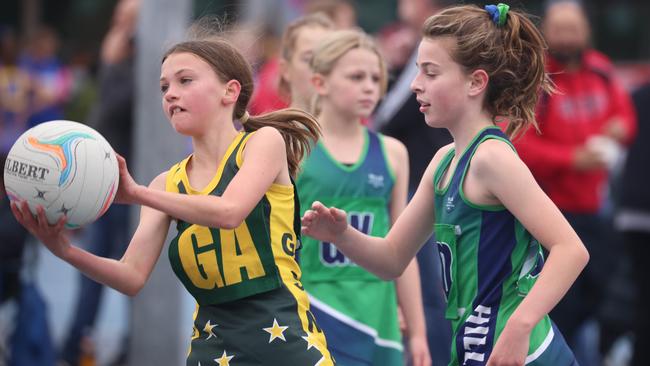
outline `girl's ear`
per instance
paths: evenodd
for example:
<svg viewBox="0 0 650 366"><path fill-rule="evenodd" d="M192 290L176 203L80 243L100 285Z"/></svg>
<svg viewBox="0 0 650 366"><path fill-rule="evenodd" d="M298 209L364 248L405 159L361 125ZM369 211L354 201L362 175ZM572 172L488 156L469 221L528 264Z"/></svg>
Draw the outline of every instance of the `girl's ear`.
<svg viewBox="0 0 650 366"><path fill-rule="evenodd" d="M468 94L471 96L476 96L482 93L487 90L488 83L489 81L489 77L486 71L482 69L477 69L470 74L469 77L470 84L469 85Z"/></svg>
<svg viewBox="0 0 650 366"><path fill-rule="evenodd" d="M287 83L289 80L289 62L282 57L280 57L279 64L279 71L280 77L286 81Z"/></svg>
<svg viewBox="0 0 650 366"><path fill-rule="evenodd" d="M237 80L234 79L227 82L225 86L224 93L222 100L222 104L228 105L236 103L238 99L241 89L241 83Z"/></svg>
<svg viewBox="0 0 650 366"><path fill-rule="evenodd" d="M325 77L321 74L317 73L314 73L311 79L312 85L317 94L321 96L327 95L328 91L328 89Z"/></svg>

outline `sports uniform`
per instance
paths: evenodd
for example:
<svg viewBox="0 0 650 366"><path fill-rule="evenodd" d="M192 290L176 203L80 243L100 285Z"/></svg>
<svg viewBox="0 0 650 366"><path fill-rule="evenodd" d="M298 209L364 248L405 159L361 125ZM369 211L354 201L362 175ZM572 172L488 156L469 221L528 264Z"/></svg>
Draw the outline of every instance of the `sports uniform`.
<svg viewBox="0 0 650 366"><path fill-rule="evenodd" d="M178 233L169 246L169 256L174 272L197 302L191 345L186 365L221 365L333 365L324 336L309 308L309 302L300 282L301 272L295 260L295 252L300 242L299 209L294 186L273 184L241 225L233 230L206 227L177 220ZM191 156L172 167L167 176L166 191L194 195L222 195L242 164L242 150L252 134L242 132L231 143L212 181L200 192L190 186L185 168Z"/></svg>
<svg viewBox="0 0 650 366"><path fill-rule="evenodd" d="M330 350L339 365L401 365L403 348L397 318L397 301L394 283L382 280L352 262L331 243L317 241L305 236L300 254L300 263L303 270L303 283L309 295L316 319L326 334ZM347 211L350 224L364 233L375 236L385 236L390 226L389 204L395 177L388 163L381 135L364 129L365 138L361 156L357 162L351 165L345 165L335 160L321 143L316 144L308 158L304 161L297 182L303 213L317 200L328 206L335 206Z"/></svg>
<svg viewBox="0 0 650 366"><path fill-rule="evenodd" d="M465 197L462 186L471 158L480 144L487 139L499 139L512 146L510 142L498 127L490 127L481 131L471 142L461 156L448 184L443 187L441 181L455 154L453 148L445 155L434 174L436 224L435 229L443 272L443 283L447 300L446 317L452 321L453 334L450 365L485 365L499 336L511 315L535 283L544 261L541 246L512 214L503 205L489 206L474 204ZM531 331L527 365L576 365L574 357L558 330L554 327L549 317L545 316Z"/></svg>

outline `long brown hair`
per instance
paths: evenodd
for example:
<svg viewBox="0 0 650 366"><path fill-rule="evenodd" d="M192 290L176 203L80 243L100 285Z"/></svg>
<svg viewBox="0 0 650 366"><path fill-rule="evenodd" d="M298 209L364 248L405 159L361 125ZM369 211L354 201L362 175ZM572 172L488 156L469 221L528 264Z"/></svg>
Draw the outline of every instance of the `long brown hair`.
<svg viewBox="0 0 650 366"><path fill-rule="evenodd" d="M535 108L541 92L553 92L553 86L545 70L545 56L546 44L541 33L525 13L511 10L507 13L506 23L498 27L491 19L487 11L475 5L452 6L427 19L423 27L423 38L450 37L454 39L456 45L450 52L452 58L469 72L479 69L483 70L490 76L484 106L494 117L504 117L509 121L505 131L508 136L514 137L531 125L537 128L535 117Z"/></svg>
<svg viewBox="0 0 650 366"><path fill-rule="evenodd" d="M181 42L171 47L164 55L162 59L163 63L169 55L176 53L191 53L201 58L210 65L220 80L225 83L231 80L237 80L241 85L241 90L233 112L233 119L241 119L247 112L247 108L254 89L252 68L239 51L226 40L218 37ZM304 155L309 153L311 144L316 142L320 135L320 127L313 116L301 110L289 108L257 116L250 116L243 126L245 132L253 132L265 126L269 126L279 130L285 141L289 172L294 179L299 169L299 165Z"/></svg>

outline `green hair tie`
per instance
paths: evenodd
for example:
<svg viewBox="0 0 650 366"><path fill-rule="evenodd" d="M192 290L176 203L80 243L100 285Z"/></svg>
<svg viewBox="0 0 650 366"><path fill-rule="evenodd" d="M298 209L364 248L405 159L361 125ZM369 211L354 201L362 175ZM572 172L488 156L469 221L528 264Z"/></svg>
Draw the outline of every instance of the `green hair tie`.
<svg viewBox="0 0 650 366"><path fill-rule="evenodd" d="M485 5L485 9L488 13L492 21L498 26L505 26L507 18L507 14L509 10L509 5L502 3L497 4L499 5Z"/></svg>
<svg viewBox="0 0 650 366"><path fill-rule="evenodd" d="M498 12L499 10L499 15L498 26L504 26L506 23L507 18L507 14L509 10L509 5L503 3L499 3L497 6Z"/></svg>

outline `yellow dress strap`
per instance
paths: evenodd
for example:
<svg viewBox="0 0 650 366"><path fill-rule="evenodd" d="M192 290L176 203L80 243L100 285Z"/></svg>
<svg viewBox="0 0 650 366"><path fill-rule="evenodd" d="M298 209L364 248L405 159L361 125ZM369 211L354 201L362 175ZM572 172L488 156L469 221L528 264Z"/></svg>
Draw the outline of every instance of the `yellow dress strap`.
<svg viewBox="0 0 650 366"><path fill-rule="evenodd" d="M184 162L186 162L190 157L184 159L184 160L173 165L169 170L166 177L166 182L165 191L170 192L179 193L178 185L181 181L183 172L182 167Z"/></svg>
<svg viewBox="0 0 650 366"><path fill-rule="evenodd" d="M252 133L247 133L244 137L239 148L237 152L236 159L236 164L240 169L243 162L243 150L244 150L247 143L250 138L256 132L250 132Z"/></svg>

